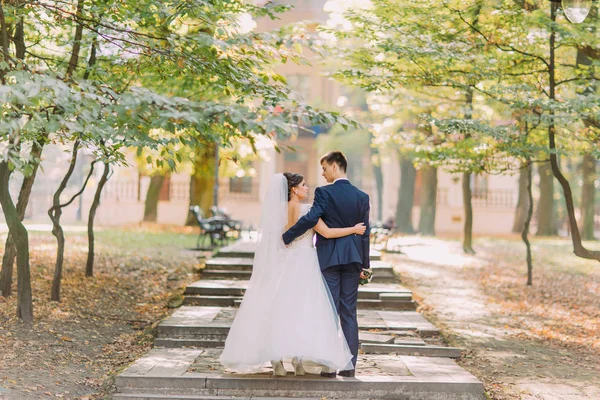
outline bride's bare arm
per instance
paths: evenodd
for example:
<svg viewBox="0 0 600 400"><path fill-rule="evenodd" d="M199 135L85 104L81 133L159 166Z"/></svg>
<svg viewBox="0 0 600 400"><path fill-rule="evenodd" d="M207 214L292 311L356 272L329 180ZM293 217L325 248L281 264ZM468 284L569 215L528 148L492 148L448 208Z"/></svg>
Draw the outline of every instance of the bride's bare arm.
<svg viewBox="0 0 600 400"><path fill-rule="evenodd" d="M359 223L352 227L344 228L329 228L321 218L318 222L314 229L324 237L329 239L342 237L354 234L362 235L366 231L366 227L363 223Z"/></svg>

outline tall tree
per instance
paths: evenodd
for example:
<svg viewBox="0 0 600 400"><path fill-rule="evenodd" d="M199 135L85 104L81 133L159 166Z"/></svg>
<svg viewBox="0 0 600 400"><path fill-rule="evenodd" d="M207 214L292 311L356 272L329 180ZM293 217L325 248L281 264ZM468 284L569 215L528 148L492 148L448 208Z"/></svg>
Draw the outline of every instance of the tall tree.
<svg viewBox="0 0 600 400"><path fill-rule="evenodd" d="M86 262L85 277L92 277L94 272L95 246L94 223L95 218L98 207L99 207L101 194L110 176L111 164L108 160L103 160L103 173L98 183L88 216L87 232L88 236L88 252Z"/></svg>
<svg viewBox="0 0 600 400"><path fill-rule="evenodd" d="M536 219L538 228L537 229L536 235L541 236L552 236L557 235L556 208L554 197L554 177L552 173L550 162L543 162L538 165L539 186L540 196L537 207Z"/></svg>
<svg viewBox="0 0 600 400"><path fill-rule="evenodd" d="M42 137L40 142L37 141L33 143L31 153L31 160L28 173L23 177L23 181L19 192L18 201L16 207L18 216L20 221L24 219L34 181L39 167L41 155L46 138ZM6 239L2 261L2 267L0 275L0 291L4 297L9 297L12 292L12 280L14 264L16 256L16 248L10 231Z"/></svg>
<svg viewBox="0 0 600 400"><path fill-rule="evenodd" d="M210 216L210 210L213 205L216 174L216 159L218 148L212 144L205 144L204 146L200 146L196 149L193 167L193 172L190 183L190 207L198 204L206 217ZM185 225L191 225L196 224L196 220L190 212Z"/></svg>
<svg viewBox="0 0 600 400"><path fill-rule="evenodd" d="M416 170L414 166L414 162L410 156L398 151L398 161L400 172L400 183L398 191L398 200L396 210L396 221L395 219L396 230L399 232L411 234L415 233L412 220L413 216L413 212L416 176Z"/></svg>
<svg viewBox="0 0 600 400"><path fill-rule="evenodd" d="M515 233L519 233L523 231L526 217L529 207L528 185L529 181L528 175L529 171L528 169L522 168L519 173L518 198L517 205L515 211L515 218L512 230Z"/></svg>
<svg viewBox="0 0 600 400"><path fill-rule="evenodd" d="M595 191L596 193L595 185L597 176L596 169L596 159L590 154L584 154L582 164L582 189L580 209L581 219L581 231L582 239L587 240L594 240L595 236L594 232L595 228L595 215L596 211L595 204Z"/></svg>
<svg viewBox="0 0 600 400"><path fill-rule="evenodd" d="M428 165L424 165L421 170L421 183L420 206L420 212L418 232L424 235L435 235L435 222L437 203L437 168Z"/></svg>
<svg viewBox="0 0 600 400"><path fill-rule="evenodd" d="M143 221L148 222L157 222L158 212L159 195L165 181L166 175L163 173L159 173L152 176L151 177L144 204L144 212Z"/></svg>

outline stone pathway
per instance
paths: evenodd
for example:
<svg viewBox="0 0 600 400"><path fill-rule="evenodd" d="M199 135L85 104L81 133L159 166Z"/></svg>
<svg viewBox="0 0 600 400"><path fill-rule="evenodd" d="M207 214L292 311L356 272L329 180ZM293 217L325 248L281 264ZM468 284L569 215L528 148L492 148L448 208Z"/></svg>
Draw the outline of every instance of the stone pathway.
<svg viewBox="0 0 600 400"><path fill-rule="evenodd" d="M460 349L447 347L440 338L438 329L416 311L411 291L400 285L391 265L382 261L379 253L371 253L376 277L380 275L379 280L359 289L359 334L361 345L356 377L329 379L320 377L318 365L307 365L307 371L313 373L297 378L290 372L287 377L271 377L271 366L266 366L259 374L243 375L226 372L218 361L226 337L246 288L252 269L252 260L255 243L239 242L220 250L215 257L207 261L201 280L187 286L185 305L158 326L155 348L124 371L116 380L117 392L114 399L273 399L277 398L447 400L484 400L483 384L451 360L460 356ZM293 371L292 365L286 365L286 369Z"/></svg>

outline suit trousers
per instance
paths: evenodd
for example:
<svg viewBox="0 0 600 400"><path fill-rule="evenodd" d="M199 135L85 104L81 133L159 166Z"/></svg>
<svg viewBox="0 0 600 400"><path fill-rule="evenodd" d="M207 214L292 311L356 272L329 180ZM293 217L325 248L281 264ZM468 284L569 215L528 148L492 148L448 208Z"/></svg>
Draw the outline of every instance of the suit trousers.
<svg viewBox="0 0 600 400"><path fill-rule="evenodd" d="M342 329L351 352L353 356L352 361L353 365L356 366L359 344L357 314L358 289L361 269L361 265L357 263L347 264L332 266L322 270L323 277L327 283L340 319Z"/></svg>

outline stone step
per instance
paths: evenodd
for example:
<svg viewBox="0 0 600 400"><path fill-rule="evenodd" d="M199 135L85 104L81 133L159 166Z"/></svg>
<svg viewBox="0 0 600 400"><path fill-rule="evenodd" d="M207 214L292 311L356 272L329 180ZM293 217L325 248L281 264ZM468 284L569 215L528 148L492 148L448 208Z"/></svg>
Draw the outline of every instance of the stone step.
<svg viewBox="0 0 600 400"><path fill-rule="evenodd" d="M394 336L375 333L360 331L359 334L359 343L377 343L386 344L394 343L395 340Z"/></svg>
<svg viewBox="0 0 600 400"><path fill-rule="evenodd" d="M214 335L212 339L177 338L169 338L157 337L154 342L154 347L175 348L189 347L194 348L215 348L224 346L227 335L225 334L221 334L219 335ZM359 343L382 344L400 344L418 346L422 343L423 347L426 343L418 338L402 339L394 336L368 332L361 331L359 334Z"/></svg>
<svg viewBox="0 0 600 400"><path fill-rule="evenodd" d="M367 299L360 299L359 297L357 304L358 309L371 310L394 310L403 311L416 309L416 302L409 300L389 300ZM207 306L234 307L239 307L242 301L242 297L236 296L206 296L204 295L192 296L187 295L184 299L184 305Z"/></svg>
<svg viewBox="0 0 600 400"><path fill-rule="evenodd" d="M251 271L253 264L253 258L223 258L217 257L209 259L205 263L205 269L233 270L240 270Z"/></svg>
<svg viewBox="0 0 600 400"><path fill-rule="evenodd" d="M240 296L218 296L196 295L186 295L184 299L184 305L207 306L234 307L238 307L241 301L242 297Z"/></svg>
<svg viewBox="0 0 600 400"><path fill-rule="evenodd" d="M205 296L233 296L242 297L249 283L245 281L237 281L215 280L202 279L187 286L184 295L188 296L192 295ZM359 299L374 299L387 300L408 301L412 300L412 292L409 290L399 285L379 284L375 282L370 283L359 287Z"/></svg>
<svg viewBox="0 0 600 400"><path fill-rule="evenodd" d="M337 377L330 379L311 374L297 377L290 372L284 377L272 377L270 367L266 367L258 373L250 375L232 374L223 370L218 362L220 349L170 349L154 348L145 356L138 360L115 378L117 392L114 398L135 399L137 395L151 399L202 399L251 398L267 399L286 398L304 399L315 398L360 399L394 399L417 400L433 399L456 400L484 400L483 384L449 358L384 355L360 355L356 378Z"/></svg>
<svg viewBox="0 0 600 400"><path fill-rule="evenodd" d="M171 338L156 338L154 342L154 347L175 348L189 347L206 348L211 348L220 347L224 346L224 342L223 335L220 335L220 339L205 340L197 339L179 338L175 339Z"/></svg>
<svg viewBox="0 0 600 400"><path fill-rule="evenodd" d="M394 284L399 282L399 278L392 276L388 276L374 275L371 281L373 283L377 283Z"/></svg>
<svg viewBox="0 0 600 400"><path fill-rule="evenodd" d="M237 280L249 280L253 271L233 270L226 270L208 269L204 269L201 273L202 277L206 279L214 279Z"/></svg>
<svg viewBox="0 0 600 400"><path fill-rule="evenodd" d="M214 257L221 258L253 258L255 252L256 246L256 242L242 240L227 246L220 248ZM381 260L382 253L379 251L371 248L370 255L370 259L373 261L377 261Z"/></svg>
<svg viewBox="0 0 600 400"><path fill-rule="evenodd" d="M157 326L157 336L161 338L207 340L224 340L234 319L237 309L228 307L209 307L183 306ZM358 316L359 330L382 334L405 335L409 333L416 333L422 337L436 336L440 332L421 315L414 311L358 310Z"/></svg>
<svg viewBox="0 0 600 400"><path fill-rule="evenodd" d="M445 357L452 358L459 358L461 355L461 349L450 347L423 345L389 344L385 343L363 343L361 346L361 350L366 354L391 354L415 356Z"/></svg>
<svg viewBox="0 0 600 400"><path fill-rule="evenodd" d="M237 262L230 264L220 262L217 264L210 264L207 262L206 267L200 271L203 279L225 279L248 280L250 279L252 272L252 265L239 265ZM395 274L391 265L383 262L373 262L371 266L373 273L372 283L398 283L399 279Z"/></svg>
<svg viewBox="0 0 600 400"><path fill-rule="evenodd" d="M185 296L195 295L210 296L236 296L240 297L244 295L247 286L247 282L241 282L239 281L231 282L220 280L211 281L204 279L187 286L184 293Z"/></svg>
<svg viewBox="0 0 600 400"><path fill-rule="evenodd" d="M117 400L121 399L124 400L230 400L272 400L283 399L306 400L323 400L322 397L299 398L297 397L279 397L275 398L271 397L258 397L254 396L250 397L244 396L239 397L227 396L212 396L190 395L148 394L141 393L118 393L113 395L112 399ZM351 400L355 399L347 399Z"/></svg>
<svg viewBox="0 0 600 400"><path fill-rule="evenodd" d="M404 335L400 336L401 335L396 335L393 342L394 344L412 346L424 346L428 344L424 341L424 340L417 336Z"/></svg>
<svg viewBox="0 0 600 400"><path fill-rule="evenodd" d="M236 280L249 280L251 276L252 272L251 270L242 270L204 269L200 272L203 278L208 279ZM398 283L398 278L394 276L377 274L375 273L372 279L371 283L386 283L391 284Z"/></svg>
<svg viewBox="0 0 600 400"><path fill-rule="evenodd" d="M417 307L417 303L411 300L407 301L388 300L368 299L359 299L357 305L358 309L367 310L393 310L402 311L415 310Z"/></svg>

